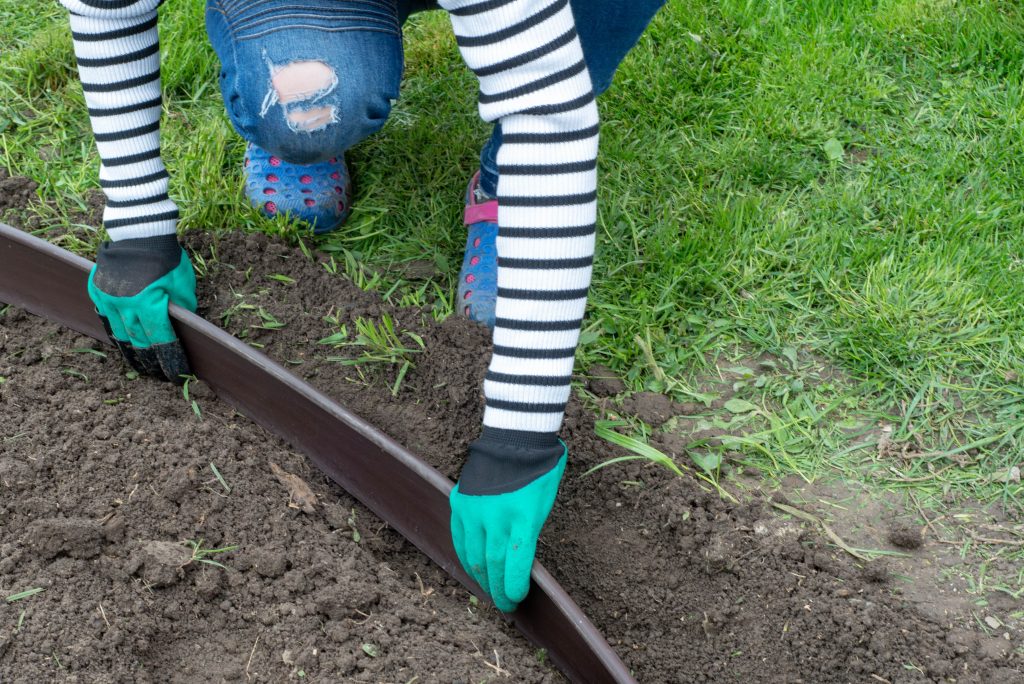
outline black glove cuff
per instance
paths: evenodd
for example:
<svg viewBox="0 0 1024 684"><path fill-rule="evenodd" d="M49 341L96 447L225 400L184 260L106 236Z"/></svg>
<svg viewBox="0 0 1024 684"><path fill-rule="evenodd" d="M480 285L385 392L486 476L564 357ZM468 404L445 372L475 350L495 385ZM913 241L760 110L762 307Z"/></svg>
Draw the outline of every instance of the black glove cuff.
<svg viewBox="0 0 1024 684"><path fill-rule="evenodd" d="M525 486L553 469L566 451L556 433L541 433L494 428L485 426L479 439L470 444L468 458L463 468L459 482L459 492L468 495L493 495L511 492Z"/></svg>
<svg viewBox="0 0 1024 684"><path fill-rule="evenodd" d="M134 296L146 287L176 268L181 262L181 248L176 233L143 238L126 239L115 242L103 242L98 249L96 261L97 268L93 283L101 290L111 296L127 297Z"/></svg>

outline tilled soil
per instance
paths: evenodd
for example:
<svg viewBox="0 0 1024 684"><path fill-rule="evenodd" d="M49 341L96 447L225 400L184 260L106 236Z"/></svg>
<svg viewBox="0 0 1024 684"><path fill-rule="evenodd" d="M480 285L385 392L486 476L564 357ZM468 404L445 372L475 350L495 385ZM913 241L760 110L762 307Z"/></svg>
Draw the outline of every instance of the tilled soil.
<svg viewBox="0 0 1024 684"><path fill-rule="evenodd" d="M282 444L216 401L200 383L185 401L181 390L144 379L129 379L121 362L97 344L11 309L0 320L0 402L2 409L0 590L6 595L41 586L44 591L0 608L0 680L60 677L80 681L308 680L313 681L540 681L557 678L530 646L507 630L493 609L471 605L467 594ZM619 453L594 435L594 415L573 399L562 431L572 454L561 496L541 542L539 557L600 628L642 682L1019 682L1024 673L1016 642L980 634L920 614L878 564L864 568L797 523L781 519L765 503L728 504L693 482L635 462L583 473ZM186 246L206 264L200 283L201 314L256 345L454 478L481 419L480 383L488 358L488 331L455 317L437 325L428 310L393 308L324 268L323 260L258 235L225 234L219 239L189 234ZM357 358L364 348L319 344L343 325L354 340L357 317L379 321L386 314L408 348L417 347L405 330L421 335L424 344L393 397L397 364L345 365L326 357ZM322 500L311 516L287 507L288 494L268 470L271 461L306 480ZM182 540L200 541L207 550L236 545L238 549L196 559ZM208 464L215 463L229 493Z"/></svg>
<svg viewBox="0 0 1024 684"><path fill-rule="evenodd" d="M203 418L199 420L180 389L143 379L129 379L119 358L98 356L99 344L11 308L0 320L0 411L0 597L41 587L41 593L0 606L0 682L47 681L95 682L310 681L480 681L496 673L485 662L498 663L520 681L549 681L558 678L535 658L534 649L487 610L471 605L468 595L379 520L326 480L284 444L216 400L203 385L190 384L190 394ZM289 507L289 494L270 471L271 462L307 481L319 498L313 515ZM236 545L233 551L200 553Z"/></svg>

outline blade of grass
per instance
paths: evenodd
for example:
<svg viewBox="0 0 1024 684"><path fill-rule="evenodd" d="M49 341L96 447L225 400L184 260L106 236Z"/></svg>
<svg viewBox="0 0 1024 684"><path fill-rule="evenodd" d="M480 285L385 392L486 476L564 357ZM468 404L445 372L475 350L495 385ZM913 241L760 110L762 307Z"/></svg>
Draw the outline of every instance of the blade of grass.
<svg viewBox="0 0 1024 684"><path fill-rule="evenodd" d="M34 588L7 596L5 599L9 604L38 594L44 591L44 588Z"/></svg>

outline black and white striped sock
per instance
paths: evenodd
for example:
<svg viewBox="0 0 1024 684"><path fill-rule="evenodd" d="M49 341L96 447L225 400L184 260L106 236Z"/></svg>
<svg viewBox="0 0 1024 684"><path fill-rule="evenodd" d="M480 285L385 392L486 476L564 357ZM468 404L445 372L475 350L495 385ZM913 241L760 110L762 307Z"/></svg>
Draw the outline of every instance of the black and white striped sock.
<svg viewBox="0 0 1024 684"><path fill-rule="evenodd" d="M485 443L506 443L520 450L552 449L570 392L570 379L591 277L595 241L598 116L592 86L568 0L442 0L441 5L449 11L463 58L480 79L479 110L485 121L502 121L503 141L498 154L498 293L493 356L485 380Z"/></svg>
<svg viewBox="0 0 1024 684"><path fill-rule="evenodd" d="M100 181L107 199L103 223L113 241L175 233L179 210L168 196L168 175L160 155L160 121L161 111L160 62L156 9L162 0L60 0L69 11L75 52L78 60L79 72L101 160Z"/></svg>

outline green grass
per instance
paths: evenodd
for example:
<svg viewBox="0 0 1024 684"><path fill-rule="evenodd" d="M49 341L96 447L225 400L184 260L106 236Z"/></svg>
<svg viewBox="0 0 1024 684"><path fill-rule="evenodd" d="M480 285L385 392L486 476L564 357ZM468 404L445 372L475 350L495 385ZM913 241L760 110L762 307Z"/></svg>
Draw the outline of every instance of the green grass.
<svg viewBox="0 0 1024 684"><path fill-rule="evenodd" d="M360 353L354 358L343 356L325 356L326 360L356 367L362 377L362 366L394 368L398 367L396 378L391 388L392 396L397 396L402 382L409 370L415 366L414 360L416 355L425 351L425 344L420 335L410 331L397 331L392 318L385 313L378 322L372 319L358 317L354 322L356 336L351 340L346 326L335 319L327 319L331 324L338 328L337 332L317 342L334 348L355 347L360 349Z"/></svg>
<svg viewBox="0 0 1024 684"><path fill-rule="evenodd" d="M5 597L6 602L11 603L33 596L45 590L42 588L35 588L9 595Z"/></svg>
<svg viewBox="0 0 1024 684"><path fill-rule="evenodd" d="M667 390L680 400L704 398L721 368L772 357L779 367L740 379L737 397L758 407L756 411L710 410L698 420L734 435L724 450L773 476L838 474L917 492L927 505L951 493L1020 507L1022 484L999 476L1023 461L1024 366L1024 88L1024 13L1018 4L993 0L670 0L603 98L599 252L579 368L599 361L619 372L633 389ZM461 195L489 129L476 118L474 79L460 62L445 16L435 13L415 16L406 29L407 69L402 98L384 130L349 153L358 191L348 226L316 246L337 254L339 263L394 299L449 310L462 250ZM65 218L97 184L97 163L61 12L0 0L0 24L19 28L0 39L0 164L37 180L48 204L37 208L43 235L87 253L102 236ZM216 60L205 40L199 0L170 0L163 15L166 110L165 151L184 230L259 230L296 239L296 232L247 208L241 189L242 140L231 130L216 89ZM439 275L427 285L397 282L388 265L425 258L437 264ZM919 458L897 462L878 454L879 424L891 424L893 443L914 445Z"/></svg>
<svg viewBox="0 0 1024 684"><path fill-rule="evenodd" d="M185 565L195 562L211 565L226 569L222 563L212 560L209 557L217 554L226 553L237 550L240 547L233 545L215 549L206 548L203 546L204 540L200 538L198 541L192 540L186 540L182 543L191 548L191 555Z"/></svg>

